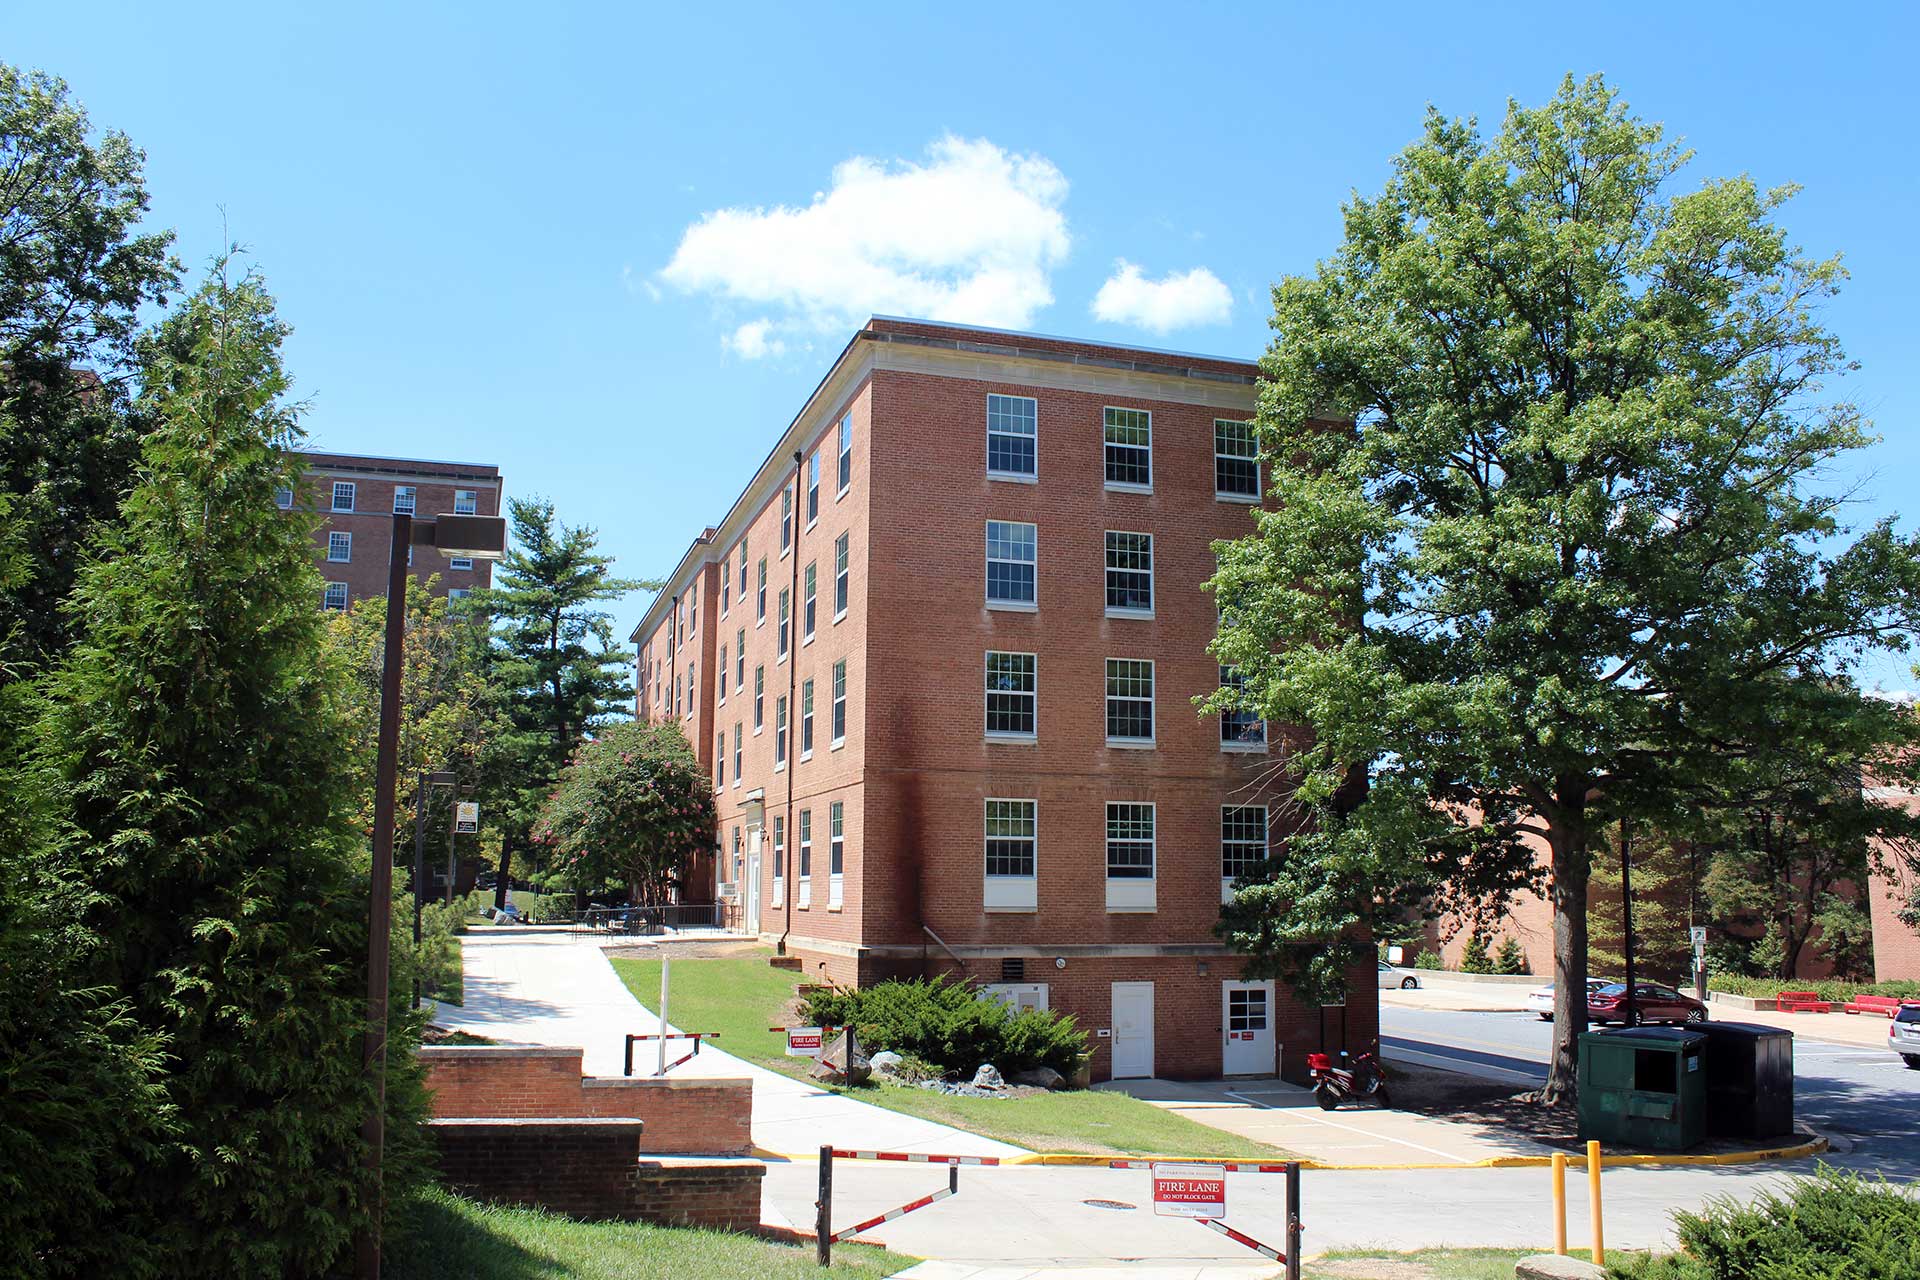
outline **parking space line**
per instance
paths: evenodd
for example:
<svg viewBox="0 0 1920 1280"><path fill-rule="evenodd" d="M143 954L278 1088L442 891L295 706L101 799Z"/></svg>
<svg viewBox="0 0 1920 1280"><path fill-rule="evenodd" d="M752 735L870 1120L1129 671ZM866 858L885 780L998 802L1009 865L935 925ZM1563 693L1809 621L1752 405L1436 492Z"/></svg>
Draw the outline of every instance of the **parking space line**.
<svg viewBox="0 0 1920 1280"><path fill-rule="evenodd" d="M1475 1163L1473 1158L1463 1157L1402 1138L1372 1132L1358 1127L1329 1120L1322 1115L1301 1111L1300 1118L1352 1133L1376 1142L1382 1141L1411 1148L1442 1159L1462 1164ZM1249 1097L1228 1089L1227 1095L1238 1098L1250 1105L1269 1110L1276 1109Z"/></svg>

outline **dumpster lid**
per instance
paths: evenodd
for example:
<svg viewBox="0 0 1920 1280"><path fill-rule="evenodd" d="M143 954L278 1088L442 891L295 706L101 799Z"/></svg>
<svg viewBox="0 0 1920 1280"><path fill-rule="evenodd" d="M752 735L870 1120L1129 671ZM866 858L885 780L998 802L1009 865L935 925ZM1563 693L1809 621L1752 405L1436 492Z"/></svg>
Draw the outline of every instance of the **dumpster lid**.
<svg viewBox="0 0 1920 1280"><path fill-rule="evenodd" d="M1635 1043L1652 1047L1656 1046L1674 1048L1703 1044L1707 1037L1700 1031L1673 1026L1644 1027L1625 1027L1583 1032L1580 1039L1603 1041L1609 1043Z"/></svg>
<svg viewBox="0 0 1920 1280"><path fill-rule="evenodd" d="M1710 1039L1749 1039L1780 1038L1793 1039L1794 1032L1790 1029L1761 1024L1734 1022L1709 1022L1696 1028Z"/></svg>

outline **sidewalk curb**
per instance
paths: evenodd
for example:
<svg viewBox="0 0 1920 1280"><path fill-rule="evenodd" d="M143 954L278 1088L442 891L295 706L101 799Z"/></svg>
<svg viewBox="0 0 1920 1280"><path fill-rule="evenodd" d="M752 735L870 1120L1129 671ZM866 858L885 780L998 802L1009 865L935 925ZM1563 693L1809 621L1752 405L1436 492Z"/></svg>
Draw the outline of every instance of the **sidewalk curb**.
<svg viewBox="0 0 1920 1280"><path fill-rule="evenodd" d="M1822 1136L1795 1145L1742 1152L1702 1155L1670 1154L1602 1155L1601 1167L1719 1167L1799 1159L1829 1151L1829 1141ZM1097 1155L1078 1153L1034 1153L1000 1159L1000 1166L1084 1167L1105 1168L1115 1161L1160 1161L1195 1164L1285 1163L1281 1158L1168 1156L1145 1154L1123 1155ZM1553 1164L1550 1156L1500 1156L1472 1162L1336 1163L1304 1159L1297 1161L1302 1169L1326 1171L1402 1171L1546 1168ZM792 1163L818 1162L818 1153L798 1154L777 1153L756 1147L753 1155L764 1160ZM1585 1168L1584 1154L1568 1153L1568 1167Z"/></svg>

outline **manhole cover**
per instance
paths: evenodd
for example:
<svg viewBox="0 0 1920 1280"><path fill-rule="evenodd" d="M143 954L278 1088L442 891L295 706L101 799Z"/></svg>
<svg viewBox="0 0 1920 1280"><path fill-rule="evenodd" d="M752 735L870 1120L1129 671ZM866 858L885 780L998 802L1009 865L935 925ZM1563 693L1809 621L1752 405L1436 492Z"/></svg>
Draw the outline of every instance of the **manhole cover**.
<svg viewBox="0 0 1920 1280"><path fill-rule="evenodd" d="M1105 1199L1089 1199L1082 1202L1087 1206L1101 1209L1114 1210L1134 1210L1138 1207L1131 1203Z"/></svg>

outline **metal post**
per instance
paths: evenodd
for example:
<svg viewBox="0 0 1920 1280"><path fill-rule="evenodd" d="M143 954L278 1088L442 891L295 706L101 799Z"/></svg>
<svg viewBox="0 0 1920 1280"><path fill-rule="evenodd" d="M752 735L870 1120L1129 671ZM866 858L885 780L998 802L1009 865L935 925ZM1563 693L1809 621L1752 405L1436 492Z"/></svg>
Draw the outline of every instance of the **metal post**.
<svg viewBox="0 0 1920 1280"><path fill-rule="evenodd" d="M831 1233L832 1203L833 1148L828 1144L820 1146L818 1166L819 1171L818 1196L816 1203L816 1251L818 1265L824 1268L831 1265L832 1237Z"/></svg>
<svg viewBox="0 0 1920 1280"><path fill-rule="evenodd" d="M411 514L395 513L392 526L376 768L369 913L367 1025L363 1050L363 1069L368 1077L370 1104L362 1128L364 1164L369 1176L368 1217L356 1243L356 1274L363 1280L378 1280L381 1267L381 1228L386 1052L390 966L394 810L408 566L407 560L412 534Z"/></svg>
<svg viewBox="0 0 1920 1280"><path fill-rule="evenodd" d="M1596 1140L1589 1140L1586 1145L1592 1239L1592 1261L1598 1266L1605 1266L1601 1188L1601 1164L1600 1143Z"/></svg>
<svg viewBox="0 0 1920 1280"><path fill-rule="evenodd" d="M670 961L664 954L663 948L659 1015L658 1068L656 1074L663 1077L666 1072L666 1050L668 1027L668 1004Z"/></svg>
<svg viewBox="0 0 1920 1280"><path fill-rule="evenodd" d="M1300 1179L1301 1167L1298 1161L1291 1161L1286 1163L1286 1198L1285 1273L1286 1280L1301 1280L1301 1232L1300 1209L1301 1196Z"/></svg>
<svg viewBox="0 0 1920 1280"><path fill-rule="evenodd" d="M413 921L412 935L415 953L413 992L413 1007L418 1008L422 1002L419 975L419 957L422 940L422 919L424 896L424 879L425 799L427 788L427 775L423 770L418 777L416 795L416 809L414 835L414 860L412 877Z"/></svg>
<svg viewBox="0 0 1920 1280"><path fill-rule="evenodd" d="M625 1039L623 1076L630 1078L633 1074L633 1047L635 1039L634 1035L628 1034Z"/></svg>
<svg viewBox="0 0 1920 1280"><path fill-rule="evenodd" d="M1630 837L1628 821L1623 817L1620 823L1621 850L1623 947L1625 972L1627 1027L1639 1026L1639 1015L1635 977L1635 963L1632 915Z"/></svg>
<svg viewBox="0 0 1920 1280"><path fill-rule="evenodd" d="M1554 1253L1559 1256L1568 1256L1566 1212L1566 1180L1567 1158L1563 1152L1556 1152L1552 1157L1552 1194L1554 1225Z"/></svg>

